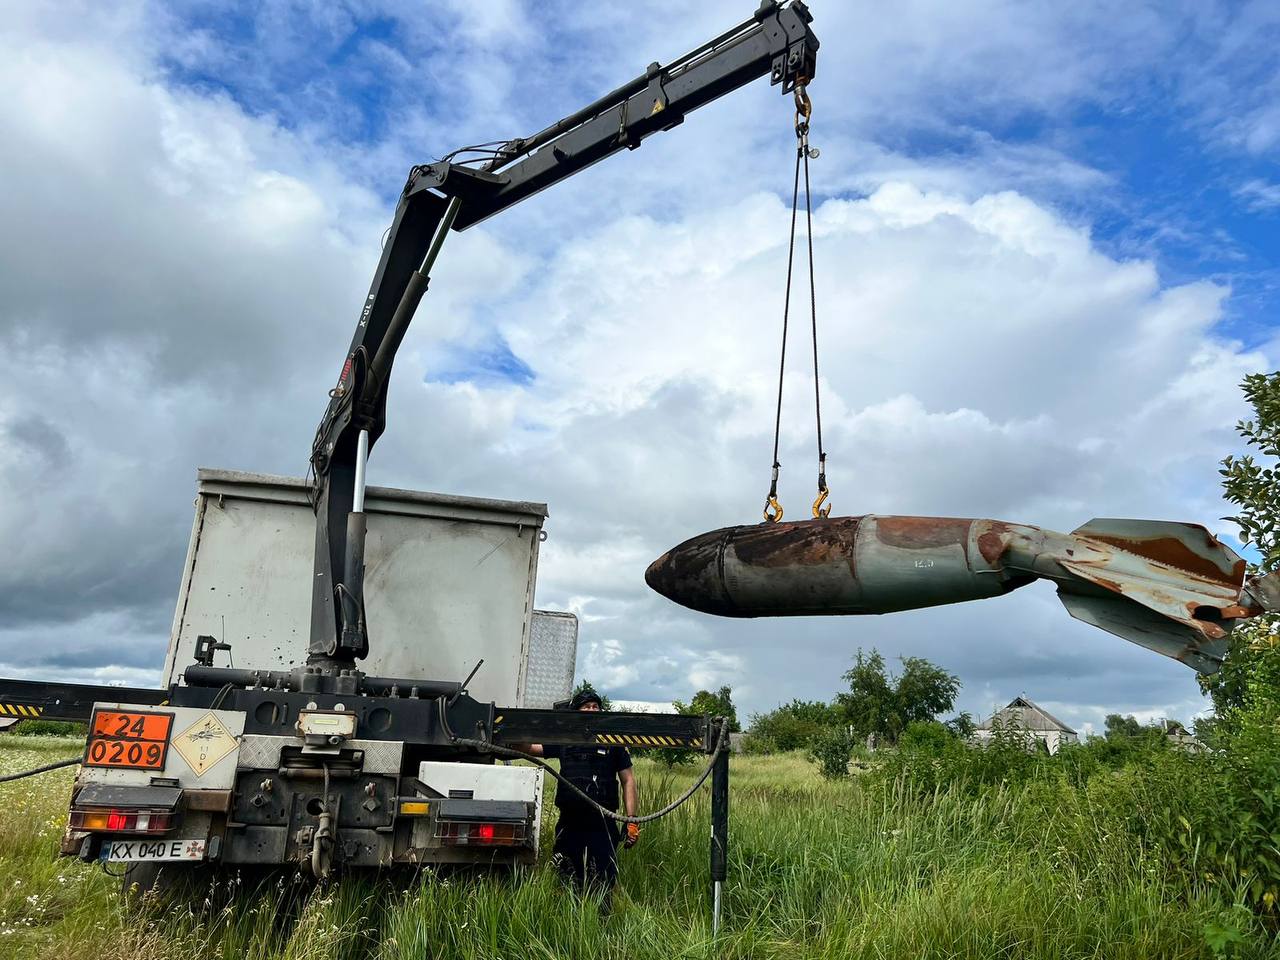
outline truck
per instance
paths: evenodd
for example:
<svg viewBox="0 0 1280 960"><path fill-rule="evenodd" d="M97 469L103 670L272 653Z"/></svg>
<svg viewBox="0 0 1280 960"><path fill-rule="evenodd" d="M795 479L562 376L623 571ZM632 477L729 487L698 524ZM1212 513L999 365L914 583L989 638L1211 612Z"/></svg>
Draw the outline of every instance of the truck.
<svg viewBox="0 0 1280 960"><path fill-rule="evenodd" d="M275 733L254 732L241 711L161 704L157 711L118 701L95 702L90 716L91 740L74 788L71 817L62 842L62 853L128 864L215 859L224 864L283 863L306 855L308 872L325 875L316 833L332 834L346 866L472 862L529 863L537 856L543 772L536 768L462 762L445 750L424 752L411 772L404 769L404 744L377 737L392 724L391 712L339 701L298 711L267 697L255 705L255 720L279 712ZM369 671L385 677L467 677L467 692L486 701L547 709L571 692L577 636L576 616L533 609L539 543L544 538L545 505L369 487L365 493L368 524L365 594L372 630L382 641L366 661ZM309 579L314 522L304 480L204 469L199 471L195 516L163 673L164 688L181 684L188 664L212 667L221 658L255 687L279 687L269 680L303 665L305 651L297 636L310 611ZM134 827L106 840L96 825L115 815ZM386 693L420 701L426 692L406 678ZM130 885L158 874L158 870L130 870ZM314 823L308 809L323 804L330 814Z"/></svg>
<svg viewBox="0 0 1280 960"><path fill-rule="evenodd" d="M802 152L819 45L804 0L762 0L751 16L667 65L654 62L635 78L531 136L453 150L437 162L414 166L402 191L348 350L312 441L307 481L206 471L200 474L195 525L160 689L0 679L0 713L86 720L90 724L61 851L68 856L145 866L292 866L319 880L342 869L447 862L516 862L537 855L541 770L497 765L521 744L674 747L703 751L712 783L710 859L714 922L728 865L728 730L722 717L570 712L549 706L568 684L577 624L571 618L532 611L537 555L546 507L367 487L369 453L386 427L387 390L395 355L425 292L444 241L598 162L680 125L692 111L763 76L793 97Z"/></svg>

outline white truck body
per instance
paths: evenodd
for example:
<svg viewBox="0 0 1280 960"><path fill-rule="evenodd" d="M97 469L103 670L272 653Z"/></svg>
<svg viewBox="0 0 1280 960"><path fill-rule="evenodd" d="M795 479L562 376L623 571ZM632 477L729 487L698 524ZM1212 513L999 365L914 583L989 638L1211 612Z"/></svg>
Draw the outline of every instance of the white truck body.
<svg viewBox="0 0 1280 960"><path fill-rule="evenodd" d="M538 855L542 770L494 763L474 755L423 760L412 736L433 720L421 714L399 739L378 737L394 723L393 713L358 696L300 695L291 712L282 694L264 684L253 715L220 708L220 695L204 707L182 706L181 689L157 706L96 702L84 764L77 779L63 853L118 862L217 861L233 864L311 863L314 876L326 875L333 858L350 866L439 863L531 862ZM418 698L411 681L463 681L482 658L484 664L466 686L470 698L502 708L549 707L572 691L577 617L532 610L545 505L368 487L365 598L371 653L357 667L369 677L407 678L407 685L384 701L411 710L437 701ZM230 651L215 651L218 666L283 673L306 664L316 521L303 480L203 469L199 473L195 518L164 670L164 686L182 685L184 671L195 662L198 636L232 644Z"/></svg>
<svg viewBox="0 0 1280 960"><path fill-rule="evenodd" d="M512 707L546 707L570 694L578 624L573 615L533 611L539 545L547 512L545 504L495 500L371 487L367 489L368 534L364 585L371 654L358 665L367 675L461 681L482 657L485 663L467 687L474 697ZM164 669L163 686L180 680L183 670L194 662L197 635L210 635L233 645L229 661L219 653L218 665L260 670L288 670L306 661L316 523L303 480L201 468L192 531Z"/></svg>

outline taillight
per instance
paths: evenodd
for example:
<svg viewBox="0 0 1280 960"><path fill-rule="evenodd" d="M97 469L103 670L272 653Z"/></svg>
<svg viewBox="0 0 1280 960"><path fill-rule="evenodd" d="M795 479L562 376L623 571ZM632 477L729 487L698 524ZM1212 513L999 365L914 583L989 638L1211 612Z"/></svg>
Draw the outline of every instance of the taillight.
<svg viewBox="0 0 1280 960"><path fill-rule="evenodd" d="M436 826L436 838L444 845L479 845L502 846L517 845L523 843L526 835L524 824L505 823L438 822Z"/></svg>
<svg viewBox="0 0 1280 960"><path fill-rule="evenodd" d="M173 826L174 814L169 811L97 808L84 808L71 810L70 825L72 829L94 832L116 833L159 834L168 832Z"/></svg>

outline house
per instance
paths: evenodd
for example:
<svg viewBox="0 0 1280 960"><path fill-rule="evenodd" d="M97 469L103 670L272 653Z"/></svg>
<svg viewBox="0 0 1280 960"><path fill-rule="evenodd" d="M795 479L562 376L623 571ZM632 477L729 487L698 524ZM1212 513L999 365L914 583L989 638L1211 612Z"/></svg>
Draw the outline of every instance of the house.
<svg viewBox="0 0 1280 960"><path fill-rule="evenodd" d="M1172 746L1190 752L1197 753L1206 750L1204 744L1188 731L1184 725L1176 720L1162 719L1159 726Z"/></svg>
<svg viewBox="0 0 1280 960"><path fill-rule="evenodd" d="M997 732L1026 739L1029 745L1042 742L1050 754L1055 754L1062 743L1075 743L1079 740L1076 732L1026 697L1019 696L976 727L972 739L979 744L986 744L994 738Z"/></svg>

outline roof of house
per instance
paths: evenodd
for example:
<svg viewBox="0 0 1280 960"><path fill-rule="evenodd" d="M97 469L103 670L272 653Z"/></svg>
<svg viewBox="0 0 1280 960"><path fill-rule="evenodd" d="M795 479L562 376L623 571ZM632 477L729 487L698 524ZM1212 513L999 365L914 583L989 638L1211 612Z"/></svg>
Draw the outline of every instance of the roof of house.
<svg viewBox="0 0 1280 960"><path fill-rule="evenodd" d="M1028 698L1019 696L976 727L977 730L991 730L996 719L1004 726L1015 722L1020 729L1036 731L1058 731L1075 735L1075 731Z"/></svg>

